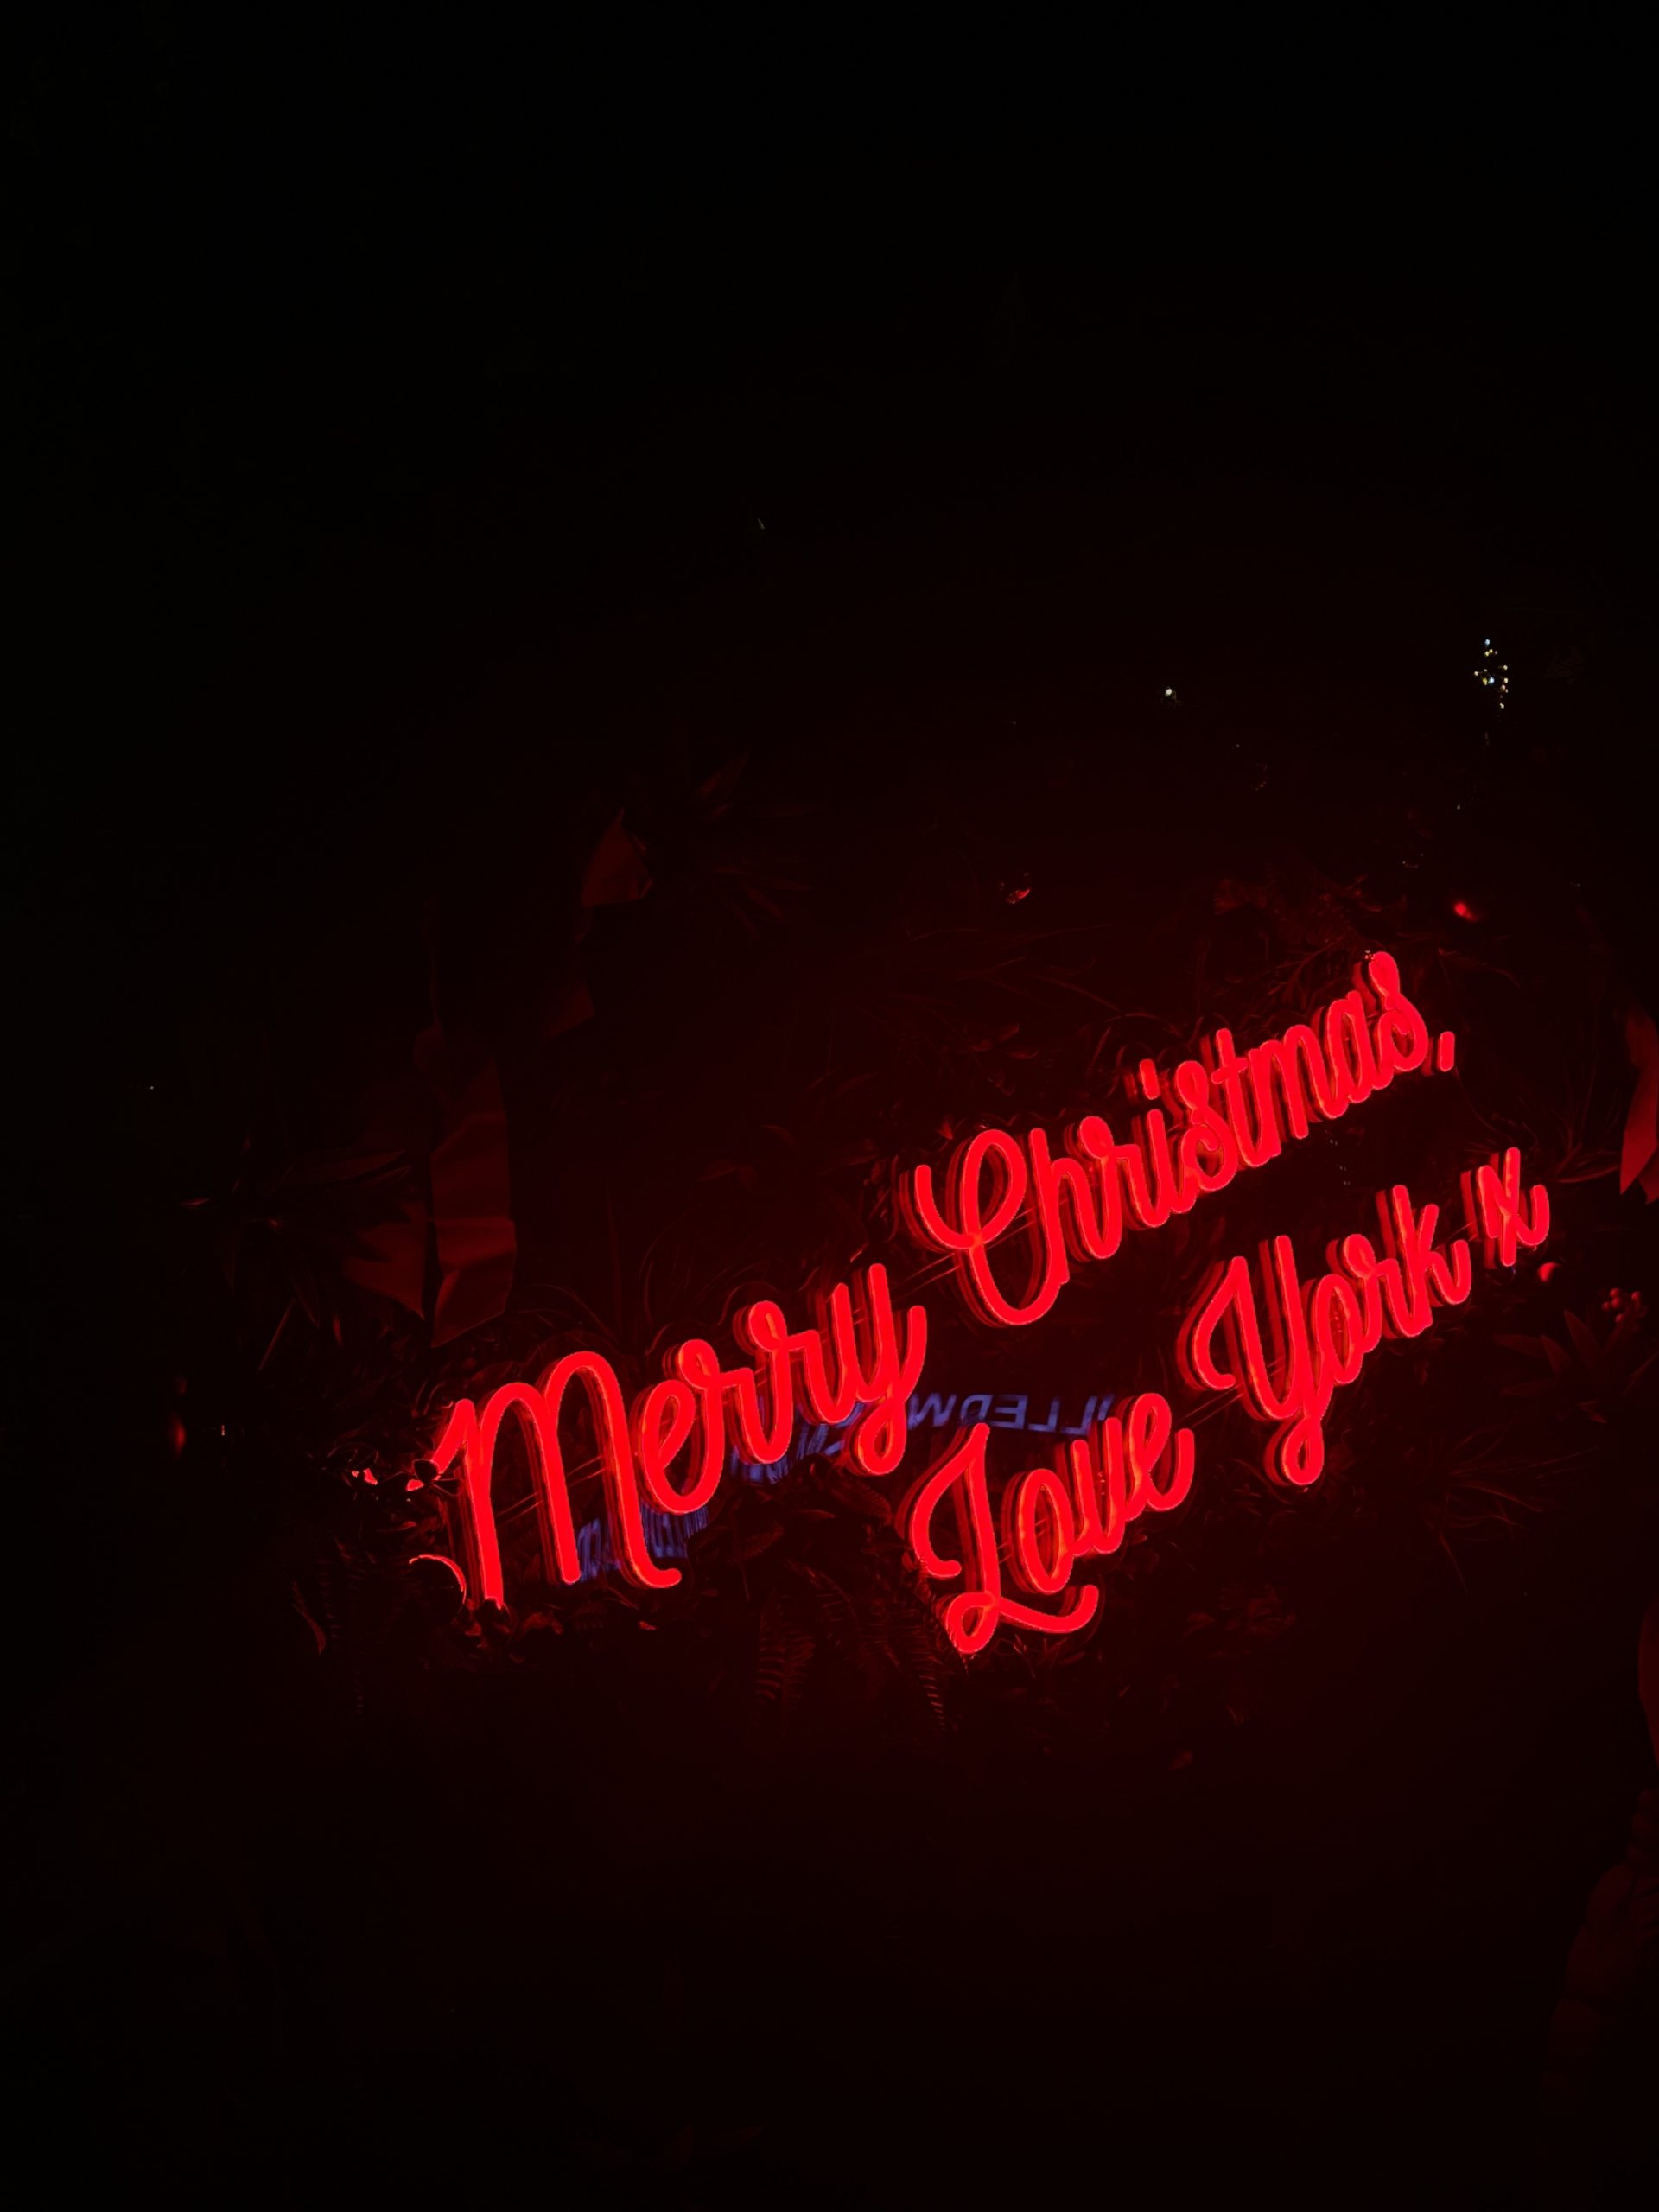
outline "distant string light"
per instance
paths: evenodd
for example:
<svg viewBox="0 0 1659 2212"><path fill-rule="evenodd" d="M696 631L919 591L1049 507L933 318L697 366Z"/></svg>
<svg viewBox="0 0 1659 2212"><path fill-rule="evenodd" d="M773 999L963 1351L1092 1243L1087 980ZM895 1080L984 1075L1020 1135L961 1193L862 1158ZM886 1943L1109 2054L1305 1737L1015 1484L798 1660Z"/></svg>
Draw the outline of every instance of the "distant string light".
<svg viewBox="0 0 1659 2212"><path fill-rule="evenodd" d="M1475 681L1484 690L1495 693L1497 710L1502 712L1507 702L1509 676L1507 664L1499 658L1491 640L1488 639L1484 641L1482 652L1473 674Z"/></svg>

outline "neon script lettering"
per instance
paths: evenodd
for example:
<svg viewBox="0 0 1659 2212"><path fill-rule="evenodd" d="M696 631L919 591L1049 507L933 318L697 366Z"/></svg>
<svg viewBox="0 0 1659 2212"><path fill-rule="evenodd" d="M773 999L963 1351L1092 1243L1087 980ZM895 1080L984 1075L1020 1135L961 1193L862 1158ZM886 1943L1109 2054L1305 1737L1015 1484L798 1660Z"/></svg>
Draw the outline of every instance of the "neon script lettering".
<svg viewBox="0 0 1659 2212"><path fill-rule="evenodd" d="M1547 1190L1540 1184L1523 1196L1521 1186L1521 1164L1518 1148L1510 1147L1495 1164L1482 1165L1465 1182L1465 1199L1472 1233L1477 1225L1483 1239L1487 1265L1515 1266L1520 1249L1535 1249L1547 1237L1551 1219Z"/></svg>
<svg viewBox="0 0 1659 2212"><path fill-rule="evenodd" d="M1333 1265L1308 1288L1302 1284L1289 1236L1276 1236L1260 1257L1256 1278L1242 1255L1228 1262L1189 1321L1182 1339L1182 1368L1196 1387L1236 1394L1257 1419L1275 1425L1265 1460L1269 1477L1300 1489L1318 1481L1325 1464L1325 1420L1336 1389L1356 1381L1366 1358L1385 1338L1412 1338L1425 1333L1439 1311L1466 1301L1472 1287L1471 1248L1464 1236L1437 1245L1440 1208L1431 1204L1418 1211L1402 1184L1378 1199L1382 1251L1367 1236L1349 1235L1332 1250ZM1541 1185L1521 1198L1518 1154L1510 1152L1501 1173L1483 1166L1473 1178L1478 1210L1491 1243L1512 1256L1516 1242L1536 1245L1548 1231L1548 1198ZM1217 1353L1218 1335L1226 1345L1225 1363Z"/></svg>
<svg viewBox="0 0 1659 2212"><path fill-rule="evenodd" d="M1147 1392L1101 1422L1094 1438L1077 1440L1056 1453L1054 1465L1029 1468L1014 1478L1003 1492L1000 1533L991 1504L985 1466L988 1425L977 1422L924 1478L908 1502L905 1517L910 1546L928 1576L963 1584L944 1607L943 1621L953 1643L966 1656L982 1649L1003 1624L1050 1634L1072 1634L1092 1620L1100 1598L1096 1586L1071 1586L1077 1561L1117 1552L1131 1523L1145 1511L1171 1511L1185 1499L1192 1483L1196 1450L1191 1430L1176 1430L1167 1401ZM956 1554L942 1550L935 1522L948 1499L956 1518ZM1069 1598L1058 1610L1048 1610L1007 1594L1004 1560L1014 1586L1033 1598Z"/></svg>
<svg viewBox="0 0 1659 2212"><path fill-rule="evenodd" d="M996 1128L980 1131L956 1150L939 1186L925 1163L900 1183L901 1209L921 1242L951 1255L966 1294L982 1319L1003 1325L1027 1325L1050 1313L1076 1261L1108 1260L1117 1251L1126 1226L1155 1229L1280 1154L1287 1139L1306 1140L1316 1120L1334 1121L1406 1072L1452 1065L1455 1039L1446 1031L1433 1047L1424 1018L1403 991L1393 957L1376 952L1367 959L1363 981L1314 1018L1240 1054L1228 1030L1217 1030L1200 1057L1179 1061L1170 1080L1179 1110L1173 1117L1154 1102L1165 1086L1153 1062L1141 1063L1139 1087L1149 1104L1122 1141L1100 1114L1084 1116L1058 1152L1041 1128L1020 1137ZM992 1254L1013 1242L1013 1265L999 1275Z"/></svg>
<svg viewBox="0 0 1659 2212"><path fill-rule="evenodd" d="M458 1509L472 1593L483 1601L503 1604L505 1589L492 1487L503 1431L510 1415L518 1417L529 1450L543 1566L549 1580L576 1583L582 1570L562 1433L565 1405L574 1385L582 1385L597 1437L607 1529L617 1564L640 1587L663 1589L679 1582L681 1570L656 1562L646 1539L644 1500L666 1516L686 1517L706 1508L726 1468L731 1445L744 1459L766 1464L783 1457L800 1410L821 1425L852 1423L844 1457L863 1475L885 1476L899 1465L908 1437L907 1403L920 1376L926 1348L926 1315L920 1305L895 1314L884 1267L865 1270L861 1314L850 1284L836 1284L817 1325L791 1332L775 1303L759 1300L739 1315L734 1328L750 1363L727 1368L707 1340L688 1339L670 1355L670 1374L639 1394L629 1409L613 1366L596 1351L575 1351L553 1363L536 1386L520 1381L500 1385L480 1407L467 1398L454 1404L432 1456L440 1476L459 1462Z"/></svg>
<svg viewBox="0 0 1659 2212"><path fill-rule="evenodd" d="M493 1487L505 1432L516 1424L529 1464L546 1577L571 1585L605 1556L645 1589L677 1585L689 1529L701 1526L723 1474L783 1465L804 1422L806 1448L832 1450L864 1476L885 1477L900 1467L912 1427L957 1428L951 1447L915 1484L902 1515L909 1545L925 1575L953 1587L942 1609L946 1632L964 1656L983 1650L1002 1625L1048 1636L1077 1633L1096 1616L1099 1588L1075 1579L1080 1564L1117 1554L1140 1516L1175 1511L1194 1483L1195 1440L1160 1395L1090 1397L1074 1425L1052 1397L1041 1419L1029 1394L919 1396L929 1329L920 1304L896 1312L883 1266L831 1288L812 1325L793 1330L774 1301L751 1303L734 1324L741 1357L729 1366L709 1340L687 1338L630 1405L613 1364L594 1351L568 1353L534 1382L515 1381L451 1408L432 1455L440 1474L460 1469L454 1503L470 1602L505 1602ZM1354 988L1281 1035L1239 1052L1224 1028L1167 1076L1143 1059L1133 1084L1145 1108L1122 1140L1100 1114L1084 1115L1057 1147L1046 1131L981 1130L957 1150L938 1181L925 1164L899 1180L903 1216L922 1243L949 1255L976 1312L998 1325L1027 1326L1051 1311L1075 1262L1112 1258L1127 1228L1156 1229L1409 1072L1450 1070L1456 1039L1431 1035L1389 954L1372 954ZM1379 1201L1380 1236L1341 1238L1319 1278L1305 1285L1288 1236L1220 1268L1181 1334L1180 1364L1192 1388L1234 1395L1274 1433L1265 1457L1273 1480L1306 1489L1325 1470L1329 1408L1384 1338L1414 1338L1471 1294L1474 1242L1490 1266L1510 1266L1548 1235L1548 1194L1522 1185L1520 1154L1513 1148L1464 1179L1468 1234L1439 1241L1440 1211L1395 1184ZM1052 1437L1052 1461L1023 1468L993 1502L986 1464L992 1427ZM596 1450L575 1472L596 1478L601 1516L575 1522L564 1437L571 1402L584 1408Z"/></svg>

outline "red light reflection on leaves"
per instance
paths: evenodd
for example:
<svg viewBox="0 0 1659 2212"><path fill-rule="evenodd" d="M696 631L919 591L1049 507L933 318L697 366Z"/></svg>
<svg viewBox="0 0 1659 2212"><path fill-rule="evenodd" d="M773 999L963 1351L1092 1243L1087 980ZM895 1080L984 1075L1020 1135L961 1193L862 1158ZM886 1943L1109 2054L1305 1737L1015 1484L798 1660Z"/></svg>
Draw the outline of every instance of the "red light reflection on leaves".
<svg viewBox="0 0 1659 2212"><path fill-rule="evenodd" d="M446 1554L423 1552L411 1555L409 1564L412 1567L422 1562L434 1563L446 1568L454 1578L459 1588L461 1599L465 1603L467 1593L467 1586L466 1576L456 1561Z"/></svg>

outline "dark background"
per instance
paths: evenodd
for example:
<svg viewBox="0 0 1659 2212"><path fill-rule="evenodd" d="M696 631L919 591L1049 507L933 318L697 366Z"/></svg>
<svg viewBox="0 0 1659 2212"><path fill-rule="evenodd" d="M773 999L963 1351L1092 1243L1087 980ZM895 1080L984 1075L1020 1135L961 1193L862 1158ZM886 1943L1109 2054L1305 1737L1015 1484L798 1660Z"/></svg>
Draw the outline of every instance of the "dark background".
<svg viewBox="0 0 1659 2212"><path fill-rule="evenodd" d="M13 581L19 708L9 776L14 1560L17 1961L28 2096L60 2188L162 2186L226 2202L427 2196L465 2185L602 2202L932 2203L963 2190L1154 2184L1176 2203L1271 2184L1293 2201L1532 2202L1535 2080L1567 1942L1652 1771L1632 1685L1636 1624L1655 1580L1647 1429L1626 1427L1602 1485L1471 1571L1399 1535L1338 1529L1249 1726L1147 1724L1121 1758L978 1709L929 1749L829 1711L798 1737L698 1719L638 1670L329 1673L287 1592L334 1527L276 1384L262 1399L182 1214L274 1097L296 1142L344 1141L349 1105L429 1018L423 902L470 914L502 1034L543 983L539 935L617 806L642 836L658 888L583 941L594 1023L510 1065L521 1272L601 1300L653 1212L790 1108L793 1065L735 1044L756 1001L901 917L1099 912L1122 1003L1188 1018L1189 952L1217 881L1299 865L1314 884L1410 868L1414 925L1446 931L1454 897L1495 918L1481 953L1533 963L1587 927L1623 990L1659 1003L1649 861L1650 445L1631 178L1616 152L1517 123L1475 145L1306 151L1242 135L1054 132L1029 156L993 128L937 150L906 125L802 151L768 102L596 120L576 61L232 33L204 16L156 10L35 42L17 79ZM752 900L738 929L697 905L696 787L740 759ZM1573 1265L1654 1289L1651 1227L1600 1185ZM1492 717L1469 673L1489 636L1510 668L1513 706ZM168 1450L181 1371L190 1443Z"/></svg>

